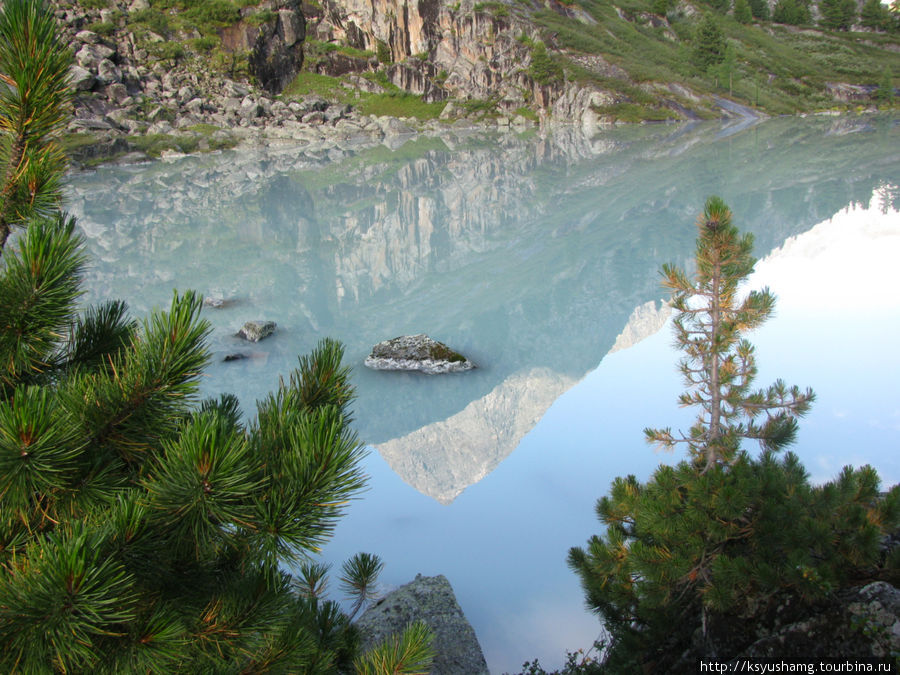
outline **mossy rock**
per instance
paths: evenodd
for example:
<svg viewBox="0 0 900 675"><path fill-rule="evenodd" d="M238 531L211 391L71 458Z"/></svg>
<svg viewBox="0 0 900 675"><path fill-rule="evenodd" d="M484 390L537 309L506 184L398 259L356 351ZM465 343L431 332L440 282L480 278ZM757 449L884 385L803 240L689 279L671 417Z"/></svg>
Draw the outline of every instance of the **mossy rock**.
<svg viewBox="0 0 900 675"><path fill-rule="evenodd" d="M429 374L439 374L469 370L475 367L474 363L458 352L424 334L401 336L376 344L363 365L376 370L394 370L417 371Z"/></svg>

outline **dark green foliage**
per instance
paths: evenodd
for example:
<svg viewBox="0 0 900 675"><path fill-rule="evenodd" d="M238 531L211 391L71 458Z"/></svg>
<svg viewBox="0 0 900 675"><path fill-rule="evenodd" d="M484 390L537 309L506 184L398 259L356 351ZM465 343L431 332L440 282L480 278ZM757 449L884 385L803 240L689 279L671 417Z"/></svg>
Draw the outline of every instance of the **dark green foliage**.
<svg viewBox="0 0 900 675"><path fill-rule="evenodd" d="M665 447L686 444L690 457L674 466L660 466L645 484L632 476L615 478L609 495L598 500L597 513L606 533L569 552L569 564L580 576L589 606L600 615L612 637L604 672L693 672L697 658L713 656L725 662L768 629L778 603L807 608L861 579L897 577L894 562L882 560L881 539L900 525L900 486L883 495L874 468L844 469L835 481L815 487L796 456L776 454L793 440L797 416L804 414L813 396L780 383L754 393L750 388L756 372L753 349L741 334L766 321L775 303L768 290L739 293L739 284L753 272L752 237L738 234L726 205L712 197L698 222L699 232L694 277L672 266L663 266L665 285L673 291L676 342L686 354L680 365L688 388L679 402L701 408L697 421L687 434L674 435L670 430L647 430L647 439ZM742 439L759 440L762 452L754 459L741 444ZM705 652L715 630L718 636L731 631L729 639L718 642L714 653Z"/></svg>
<svg viewBox="0 0 900 675"><path fill-rule="evenodd" d="M739 23L746 24L750 23L752 21L753 17L752 11L748 0L735 0L734 7L734 17Z"/></svg>
<svg viewBox="0 0 900 675"><path fill-rule="evenodd" d="M546 85L563 80L563 72L561 67L548 55L545 44L539 41L532 46L531 63L528 71L531 76L538 84Z"/></svg>
<svg viewBox="0 0 900 675"><path fill-rule="evenodd" d="M0 245L1 252L12 227L35 215L47 215L58 205L60 193L59 180L65 168L65 159L57 140L66 125L71 96L67 83L73 53L57 38L55 23L52 12L45 11L40 0L30 0L26 2L6 2L0 12L0 69L5 83L0 89Z"/></svg>
<svg viewBox="0 0 900 675"><path fill-rule="evenodd" d="M698 25L695 33L693 50L694 62L705 71L708 67L719 63L724 59L726 46L724 35L715 18L710 14L706 14Z"/></svg>
<svg viewBox="0 0 900 675"><path fill-rule="evenodd" d="M808 5L802 0L778 0L775 5L773 11L772 20L777 23L793 25L799 25L811 23L811 14Z"/></svg>
<svg viewBox="0 0 900 675"><path fill-rule="evenodd" d="M765 21L769 19L770 15L768 4L766 0L749 0L751 12L754 18Z"/></svg>
<svg viewBox="0 0 900 675"><path fill-rule="evenodd" d="M654 13L664 17L666 16L670 8L670 0L653 0L652 9Z"/></svg>
<svg viewBox="0 0 900 675"><path fill-rule="evenodd" d="M837 480L822 486L812 486L801 463L789 452L782 459L766 452L757 460L741 454L731 466L721 465L702 475L689 463L660 467L644 485L632 477L615 479L610 494L598 503L598 517L606 526L606 535L590 539L587 549L572 549L568 561L582 578L588 603L602 617L614 640L608 665L638 673L642 662L655 661L662 672L683 651L691 648L694 631L706 624L748 624L753 628L779 602L790 596L802 604L814 602L859 578L865 578L878 563L881 535L897 526L899 491L895 488L886 499L880 498L878 478L873 468L845 469Z"/></svg>
<svg viewBox="0 0 900 675"><path fill-rule="evenodd" d="M393 61L392 53L389 45L385 42L381 40L376 40L376 56L380 64L391 64Z"/></svg>
<svg viewBox="0 0 900 675"><path fill-rule="evenodd" d="M879 0L866 0L860 11L860 18L862 26L875 30L889 30L892 22L889 9Z"/></svg>
<svg viewBox="0 0 900 675"><path fill-rule="evenodd" d="M127 319L122 303L108 303L79 316L75 309L83 260L71 218L32 221L0 273L0 378L0 566L0 663L5 671L107 671L164 670L190 672L273 669L336 672L357 658L355 633L347 617L332 602L298 597L282 567L315 552L327 539L346 504L365 484L358 463L364 448L349 427L353 393L339 343L324 339L275 393L260 403L256 422L245 426L234 396L196 404L197 384L208 357L205 346L208 325L200 317L200 297L176 294L167 312L154 311L139 327ZM362 553L344 567L342 582L359 607L372 596L381 561ZM400 640L420 656L427 643L420 630Z"/></svg>
<svg viewBox="0 0 900 675"><path fill-rule="evenodd" d="M894 88L892 71L888 68L884 70L877 90L876 91L875 96L880 105L891 106L894 100Z"/></svg>
<svg viewBox="0 0 900 675"><path fill-rule="evenodd" d="M850 30L856 18L857 12L857 6L855 0L820 0L818 5L821 16L819 23L822 26L834 30Z"/></svg>
<svg viewBox="0 0 900 675"><path fill-rule="evenodd" d="M284 568L317 552L365 481L358 465L364 448L350 427L353 392L340 343L323 339L273 395L259 404L256 422L245 423L234 396L197 402L198 383L209 357L205 344L210 326L200 318L201 298L193 293L175 294L167 311L155 310L140 324L128 319L125 304L111 301L83 311L78 307L84 258L74 220L54 210L42 216L33 208L24 220L25 230L0 264L0 671L29 673L78 672L131 673L348 672L357 660L383 673L428 669L430 634L420 625L398 639L400 651L359 657L356 629L335 603L300 593ZM38 152L62 114L39 106L68 100L44 70L69 61L42 56L60 47L54 31L35 18L40 6L28 0L6 0L0 28L10 41L0 46L0 65L12 86L5 91L3 137L8 149L24 137ZM360 605L370 597L381 563L375 556L360 554L345 570L346 587ZM13 175L8 164L29 155L3 154L5 176ZM49 178L60 179L60 164Z"/></svg>
<svg viewBox="0 0 900 675"><path fill-rule="evenodd" d="M221 25L229 25L237 22L240 18L240 13L236 6L227 0L205 0L201 3L197 3L185 11L185 17L191 21L200 24L205 24L209 23Z"/></svg>

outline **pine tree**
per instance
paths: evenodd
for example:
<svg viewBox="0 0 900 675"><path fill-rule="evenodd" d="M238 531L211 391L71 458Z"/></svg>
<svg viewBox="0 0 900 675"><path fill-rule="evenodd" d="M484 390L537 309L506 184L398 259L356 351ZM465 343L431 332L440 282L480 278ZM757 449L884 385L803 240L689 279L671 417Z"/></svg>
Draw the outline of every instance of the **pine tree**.
<svg viewBox="0 0 900 675"><path fill-rule="evenodd" d="M698 25L694 40L694 61L705 71L711 66L721 63L725 55L726 44L724 35L715 18L710 14L706 14Z"/></svg>
<svg viewBox="0 0 900 675"><path fill-rule="evenodd" d="M65 157L57 141L68 119L71 96L67 83L69 70L73 58L70 50L59 42L52 12L47 12L40 1L26 2L6 2L0 13L0 73L5 84L0 89L0 166L4 167L0 180L0 254L9 235L11 226L23 222L33 215L48 215L59 203L61 177L65 167Z"/></svg>
<svg viewBox="0 0 900 675"><path fill-rule="evenodd" d="M777 23L781 23L791 25L801 25L811 23L811 12L805 0L777 0L772 13L772 20Z"/></svg>
<svg viewBox="0 0 900 675"><path fill-rule="evenodd" d="M669 450L679 443L686 444L693 459L707 472L713 465L732 462L739 451L742 438L758 439L766 449L777 450L791 442L796 432L796 417L806 412L813 397L811 390L802 394L797 387L787 388L780 380L766 390L751 392L750 388L756 373L754 347L742 336L771 317L775 299L768 289L752 291L741 300L738 292L740 285L753 270L752 235L740 235L731 221L732 213L719 198L711 197L697 223L699 231L696 254L697 271L693 280L673 265L663 265L664 285L673 292L672 305L677 313L674 322L677 342L685 354L679 367L689 390L679 399L682 406L699 406L701 412L688 435L674 436L670 430L646 430L648 439Z"/></svg>
<svg viewBox="0 0 900 675"><path fill-rule="evenodd" d="M735 0L734 7L734 17L739 23L746 24L752 22L753 16L750 5L747 0Z"/></svg>
<svg viewBox="0 0 900 675"><path fill-rule="evenodd" d="M889 30L891 22L890 11L880 0L866 0L860 11L860 22L865 27L874 30Z"/></svg>
<svg viewBox="0 0 900 675"><path fill-rule="evenodd" d="M857 6L855 0L820 0L818 4L821 17L819 22L821 26L833 30L850 30L857 15Z"/></svg>
<svg viewBox="0 0 900 675"><path fill-rule="evenodd" d="M60 184L62 167L47 131L57 126L57 103L67 98L50 71L70 57L45 19L53 16L34 0L7 0L2 7L0 61L8 88L0 97L29 112L25 120L10 106L3 109L1 168L10 188L2 194L3 245L12 222L25 226L0 265L0 668L5 672L316 672L427 672L431 657L429 631L416 624L390 645L360 656L356 630L338 604L322 597L323 567L313 587L304 571L366 479L358 466L364 448L350 427L353 391L339 342L324 339L279 388L258 404L255 420L246 423L234 396L198 402L198 383L209 357L205 343L210 327L200 316L202 300L193 293L175 294L167 311L154 310L142 323L129 319L124 303L112 301L82 311L78 306L85 260L74 220L53 207L57 198L43 189ZM362 553L345 565L342 581L359 608L371 596L381 561ZM299 582L284 571L290 565L301 566Z"/></svg>
<svg viewBox="0 0 900 675"><path fill-rule="evenodd" d="M893 75L890 68L886 67L883 73L877 89L875 93L875 96L881 106L889 107L893 105L894 99L894 94Z"/></svg>
<svg viewBox="0 0 900 675"><path fill-rule="evenodd" d="M688 387L679 403L701 409L689 433L674 435L669 429L645 431L648 440L666 447L687 446L689 460L661 467L643 485L633 476L615 478L609 495L598 500L597 513L606 533L591 538L586 548L572 548L568 563L580 576L589 606L600 615L611 637L606 665L610 672L694 672L696 660L711 653L724 662L769 627L773 608L784 601L802 606L828 596L862 576L896 575L897 561L881 562L880 538L900 525L900 488L896 487L885 497L880 496L878 475L872 468L845 469L835 481L816 488L794 454L778 454L794 437L797 416L804 414L814 396L778 382L764 390L750 390L756 372L754 350L742 335L770 317L775 301L768 289L741 294L740 284L753 271L752 236L739 234L723 201L710 197L699 222L695 273L691 276L669 264L663 267L664 284L673 292L675 339L685 354L679 366ZM758 440L763 452L755 459L742 446L741 440Z"/></svg>
<svg viewBox="0 0 900 675"><path fill-rule="evenodd" d="M754 18L764 21L768 21L770 17L769 7L766 0L749 0L750 8Z"/></svg>

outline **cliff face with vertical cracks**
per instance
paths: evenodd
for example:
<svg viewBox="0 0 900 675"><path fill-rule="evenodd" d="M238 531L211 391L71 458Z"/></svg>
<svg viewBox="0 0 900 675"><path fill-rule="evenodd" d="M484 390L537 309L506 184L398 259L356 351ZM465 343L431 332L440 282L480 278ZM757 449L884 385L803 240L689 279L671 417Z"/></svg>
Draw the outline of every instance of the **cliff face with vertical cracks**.
<svg viewBox="0 0 900 675"><path fill-rule="evenodd" d="M534 43L540 39L539 32L532 22L508 12L501 3L443 2L439 0L421 0L401 3L394 0L325 0L321 9L308 10L309 37L322 42L341 45L377 54L391 83L406 91L424 96L426 101L488 101L499 110L510 113L524 107L537 110L561 120L580 122L589 128L598 122L594 108L616 102L613 95L596 87L586 87L550 78L536 78L532 71ZM335 50L317 65L317 71L327 74L342 74L343 55ZM561 12L569 11L553 2L549 2Z"/></svg>
<svg viewBox="0 0 900 675"><path fill-rule="evenodd" d="M306 32L306 23L298 0L290 0L279 3L274 20L262 24L256 32L249 57L249 67L262 88L273 94L280 93L294 78L303 65L303 43Z"/></svg>

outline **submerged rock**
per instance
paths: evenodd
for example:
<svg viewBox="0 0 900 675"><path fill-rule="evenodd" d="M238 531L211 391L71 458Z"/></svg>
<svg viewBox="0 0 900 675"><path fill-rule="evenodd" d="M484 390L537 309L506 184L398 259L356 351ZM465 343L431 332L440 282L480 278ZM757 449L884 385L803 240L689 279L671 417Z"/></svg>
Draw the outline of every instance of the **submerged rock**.
<svg viewBox="0 0 900 675"><path fill-rule="evenodd" d="M355 624L361 632L363 651L367 650L391 635L401 633L410 622L420 620L427 624L434 634L433 648L436 653L430 675L486 675L489 671L480 645L474 630L466 618L456 599L449 581L442 575L427 578L419 574L413 581L395 590L368 608Z"/></svg>
<svg viewBox="0 0 900 675"><path fill-rule="evenodd" d="M273 321L247 321L236 335L252 342L257 342L271 335L276 330L276 323Z"/></svg>
<svg viewBox="0 0 900 675"><path fill-rule="evenodd" d="M371 353L364 361L364 366L377 370L394 370L419 371L428 374L439 374L469 370L475 368L475 364L459 353L423 334L409 336L402 336L378 343L373 348Z"/></svg>

